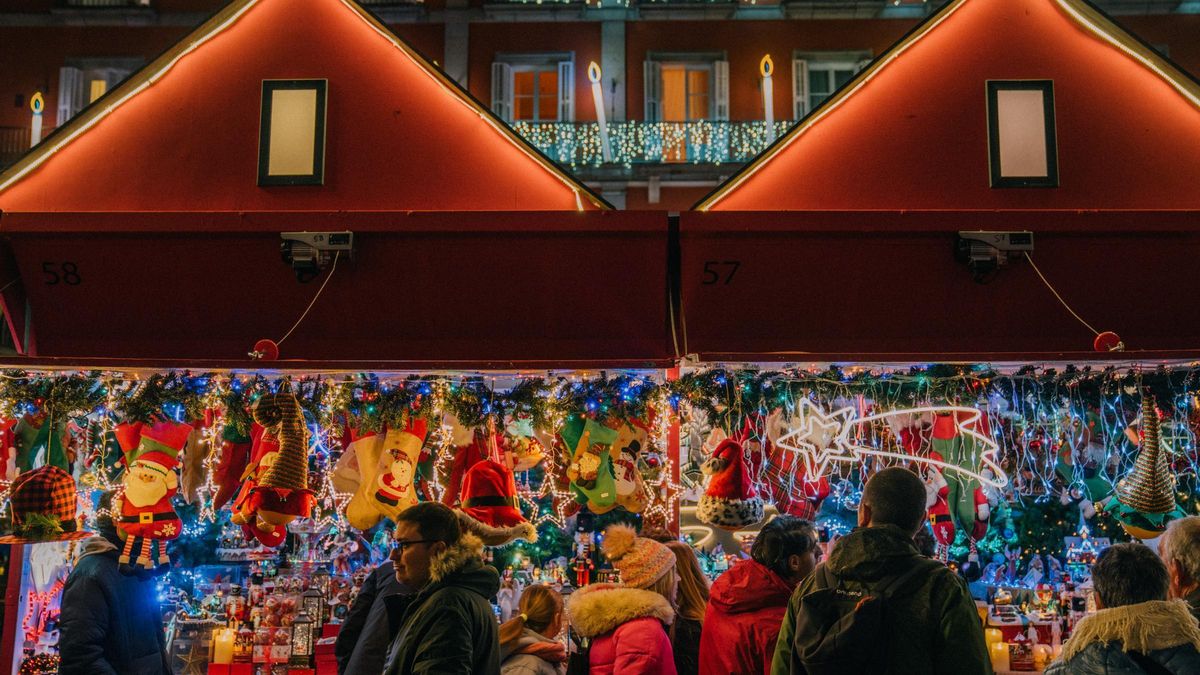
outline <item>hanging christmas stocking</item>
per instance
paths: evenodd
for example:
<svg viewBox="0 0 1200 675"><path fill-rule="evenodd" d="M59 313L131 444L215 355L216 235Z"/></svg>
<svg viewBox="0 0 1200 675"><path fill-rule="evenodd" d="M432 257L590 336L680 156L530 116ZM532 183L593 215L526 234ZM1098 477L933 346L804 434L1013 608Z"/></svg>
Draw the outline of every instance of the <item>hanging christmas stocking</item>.
<svg viewBox="0 0 1200 675"><path fill-rule="evenodd" d="M449 476L445 485L446 489L441 502L453 508L459 506L461 489L467 471L475 464L484 460L488 443L484 431L477 429L472 433L470 442L464 445L454 447Z"/></svg>
<svg viewBox="0 0 1200 675"><path fill-rule="evenodd" d="M360 435L354 434L347 453L354 453L359 474L359 483L346 507L346 517L351 526L361 530L366 530L377 524L383 516L374 505L374 493L377 488L376 481L380 457L382 453L385 434L380 432L364 432Z"/></svg>
<svg viewBox="0 0 1200 675"><path fill-rule="evenodd" d="M170 501L178 490L177 467L179 454L192 430L190 425L166 421L141 426L138 445L127 456L127 466L123 481L124 491L120 507L119 527L128 535L119 560L120 565L128 566L132 558L143 569L154 569L155 565L164 566L169 563L165 542L178 537L183 526ZM157 558L151 558L157 548Z"/></svg>
<svg viewBox="0 0 1200 675"><path fill-rule="evenodd" d="M618 437L612 448L616 454L613 463L617 504L632 513L641 513L648 505L648 498L641 473L637 466L638 459L643 450L648 448L648 440L649 436L645 427L634 424L622 424L617 429Z"/></svg>
<svg viewBox="0 0 1200 675"><path fill-rule="evenodd" d="M219 462L214 472L213 482L218 486L213 499L213 510L220 510L236 493L249 461L252 444L250 436L239 432L233 424L226 424L222 433L222 444Z"/></svg>
<svg viewBox="0 0 1200 675"><path fill-rule="evenodd" d="M937 413L933 424L931 457L940 458L951 467L941 471L949 487L946 499L950 514L958 527L969 533L974 533L977 516L974 490L980 486L977 479L953 468L960 467L972 473L978 473L982 451L979 443L972 437L966 436L959 431L959 413ZM968 413L960 413L965 417Z"/></svg>
<svg viewBox="0 0 1200 675"><path fill-rule="evenodd" d="M612 444L617 441L617 432L589 419L575 418L568 422L560 432L565 446L571 449L571 458L566 473L578 501L585 504L593 513L602 514L616 508L616 484L610 452Z"/></svg>
<svg viewBox="0 0 1200 675"><path fill-rule="evenodd" d="M400 512L416 504L418 500L414 486L417 465L426 434L426 421L421 418L410 419L405 429L392 429L385 434L376 472L377 477L372 504L382 517L394 520Z"/></svg>

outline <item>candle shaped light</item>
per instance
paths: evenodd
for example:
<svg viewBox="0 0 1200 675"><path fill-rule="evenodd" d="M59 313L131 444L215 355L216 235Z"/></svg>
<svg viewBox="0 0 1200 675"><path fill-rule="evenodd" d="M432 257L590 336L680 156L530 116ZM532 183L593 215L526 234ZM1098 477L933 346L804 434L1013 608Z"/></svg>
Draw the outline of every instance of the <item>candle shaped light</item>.
<svg viewBox="0 0 1200 675"><path fill-rule="evenodd" d="M221 628L214 631L213 640L213 664L231 664L233 661L235 634L233 630L228 628Z"/></svg>
<svg viewBox="0 0 1200 675"><path fill-rule="evenodd" d="M1007 671L1009 668L1010 655L1009 654L1009 647L1007 643L1002 641L989 644L988 649L992 667L994 671Z"/></svg>
<svg viewBox="0 0 1200 675"><path fill-rule="evenodd" d="M34 93L30 100L30 106L32 111L31 132L31 142L30 147L34 147L40 142L42 131L42 115L44 107L44 99L43 95L40 91Z"/></svg>
<svg viewBox="0 0 1200 675"><path fill-rule="evenodd" d="M1003 641L1002 631L995 628L988 628L984 630L985 636L985 642L989 645Z"/></svg>
<svg viewBox="0 0 1200 675"><path fill-rule="evenodd" d="M768 143L773 142L775 138L773 103L773 84L772 80L773 68L773 62L770 55L766 53L760 62L760 71L762 78L762 90L765 116L766 134Z"/></svg>
<svg viewBox="0 0 1200 675"><path fill-rule="evenodd" d="M590 81L601 143L602 156L605 163L612 163L612 152L607 128L605 108L601 83L602 72L600 66L592 60L588 67L588 77Z"/></svg>

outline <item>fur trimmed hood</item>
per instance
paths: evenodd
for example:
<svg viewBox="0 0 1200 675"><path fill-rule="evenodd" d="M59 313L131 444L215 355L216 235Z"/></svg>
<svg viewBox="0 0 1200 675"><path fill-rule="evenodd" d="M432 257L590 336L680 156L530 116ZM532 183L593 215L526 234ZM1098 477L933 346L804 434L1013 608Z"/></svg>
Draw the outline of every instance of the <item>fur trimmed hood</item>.
<svg viewBox="0 0 1200 675"><path fill-rule="evenodd" d="M472 562L482 562L484 544L478 537L468 532L463 532L459 541L431 559L430 566L430 582L435 583L440 582L450 575L465 568Z"/></svg>
<svg viewBox="0 0 1200 675"><path fill-rule="evenodd" d="M1167 601L1154 601L1101 610L1081 620L1064 646L1062 659L1069 660L1094 642L1106 643L1120 640L1123 651L1136 651L1144 653L1189 644L1200 652L1200 630L1185 601L1176 599Z"/></svg>
<svg viewBox="0 0 1200 675"><path fill-rule="evenodd" d="M567 615L571 625L583 636L590 638L610 632L626 622L643 617L655 618L668 626L674 621L675 611L664 597L655 592L641 589L630 588L617 584L594 584L585 587L570 595L566 604Z"/></svg>

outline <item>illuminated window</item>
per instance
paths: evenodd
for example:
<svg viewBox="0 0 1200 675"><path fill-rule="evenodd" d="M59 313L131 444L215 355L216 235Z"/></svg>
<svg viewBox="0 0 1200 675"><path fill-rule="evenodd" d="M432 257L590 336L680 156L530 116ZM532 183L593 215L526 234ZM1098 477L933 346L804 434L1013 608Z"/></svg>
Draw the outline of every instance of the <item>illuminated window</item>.
<svg viewBox="0 0 1200 675"><path fill-rule="evenodd" d="M1058 176L1053 89L1051 80L1034 81L987 81L987 92L990 174L992 187L1058 187Z"/></svg>
<svg viewBox="0 0 1200 675"><path fill-rule="evenodd" d="M544 122L573 121L575 116L574 89L574 62L572 53L541 53L537 54L497 54L497 60L492 65L492 110L505 121Z"/></svg>
<svg viewBox="0 0 1200 675"><path fill-rule="evenodd" d="M100 98L107 91L108 83L102 79L95 79L90 81L89 103L93 102Z"/></svg>
<svg viewBox="0 0 1200 675"><path fill-rule="evenodd" d="M323 183L327 80L267 80L263 82L259 148L259 185L318 185Z"/></svg>

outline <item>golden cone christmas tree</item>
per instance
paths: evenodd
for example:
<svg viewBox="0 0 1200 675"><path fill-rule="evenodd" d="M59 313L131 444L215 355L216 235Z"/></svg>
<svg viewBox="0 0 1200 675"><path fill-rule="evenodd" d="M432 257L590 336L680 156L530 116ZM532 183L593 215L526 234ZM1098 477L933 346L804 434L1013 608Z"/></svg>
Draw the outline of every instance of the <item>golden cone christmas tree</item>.
<svg viewBox="0 0 1200 675"><path fill-rule="evenodd" d="M1141 449L1132 471L1117 483L1115 493L1102 503L1101 507L1113 515L1130 535L1140 539L1150 539L1160 535L1170 521L1187 515L1178 506L1175 499L1175 478L1170 469L1166 452L1161 443L1160 422L1154 397L1147 392L1142 399L1142 436Z"/></svg>

